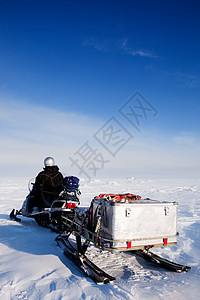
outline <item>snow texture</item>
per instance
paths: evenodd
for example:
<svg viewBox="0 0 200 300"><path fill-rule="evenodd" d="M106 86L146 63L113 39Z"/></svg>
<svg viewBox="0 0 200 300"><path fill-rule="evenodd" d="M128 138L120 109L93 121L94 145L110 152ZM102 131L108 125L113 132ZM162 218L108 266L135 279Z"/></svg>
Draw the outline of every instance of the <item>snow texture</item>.
<svg viewBox="0 0 200 300"><path fill-rule="evenodd" d="M0 188L0 288L0 300L19 299L66 300L85 299L89 300L110 299L150 299L154 300L161 299L199 299L200 289L200 196L200 180L171 180L142 179L132 178L111 180L95 179L90 184L81 179L81 205L88 206L93 197L101 193L124 193L128 192L138 194L145 198L170 201L175 201L179 202L178 219L178 228L179 234L178 245L171 247L153 249L156 253L179 263L188 265L192 267L188 273L174 273L158 267L147 261L124 252L119 253L115 252L102 251L91 245L86 254L92 261L109 273L117 278L115 283L104 285L97 285L90 279L84 276L64 254L55 241L57 234L47 229L38 226L34 220L22 217L22 222L18 223L10 220L9 214L13 207L19 209L27 193L27 187L28 179L1 179Z"/></svg>

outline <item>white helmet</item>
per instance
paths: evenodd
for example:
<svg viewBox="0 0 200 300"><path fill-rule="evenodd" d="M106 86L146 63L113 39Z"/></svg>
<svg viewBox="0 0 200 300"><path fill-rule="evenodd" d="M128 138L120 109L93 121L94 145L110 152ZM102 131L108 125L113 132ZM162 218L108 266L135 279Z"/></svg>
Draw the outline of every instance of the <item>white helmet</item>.
<svg viewBox="0 0 200 300"><path fill-rule="evenodd" d="M46 157L44 161L44 165L45 167L50 166L54 166L55 164L55 162L53 158L51 157Z"/></svg>

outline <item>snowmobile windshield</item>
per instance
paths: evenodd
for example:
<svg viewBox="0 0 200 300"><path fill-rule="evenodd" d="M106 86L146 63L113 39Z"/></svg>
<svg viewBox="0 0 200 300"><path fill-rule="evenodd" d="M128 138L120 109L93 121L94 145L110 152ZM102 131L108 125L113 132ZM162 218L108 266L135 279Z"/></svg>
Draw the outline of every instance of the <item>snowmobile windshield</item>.
<svg viewBox="0 0 200 300"><path fill-rule="evenodd" d="M33 178L29 180L28 185L28 189L30 193L31 191L32 190L35 183L35 179L37 178Z"/></svg>

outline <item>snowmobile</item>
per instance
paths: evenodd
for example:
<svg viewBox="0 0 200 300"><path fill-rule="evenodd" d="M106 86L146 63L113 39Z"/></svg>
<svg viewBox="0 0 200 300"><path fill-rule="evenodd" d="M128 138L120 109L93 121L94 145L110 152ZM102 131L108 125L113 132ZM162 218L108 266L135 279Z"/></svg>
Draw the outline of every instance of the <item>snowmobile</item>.
<svg viewBox="0 0 200 300"><path fill-rule="evenodd" d="M140 195L128 194L101 194L93 198L89 207L84 207L78 206L79 203L77 187L71 189L68 187L61 192L60 199L55 199L50 207L36 212L34 208L30 213L28 208L31 194L27 197L21 210L17 211L13 210L10 215L11 219L18 220L18 215L21 215L34 218L40 226L49 227L59 233L56 239L57 244L62 248L64 252L86 276L90 277L96 284L103 284L112 282L117 279L110 275L93 263L85 254L90 243L103 250L116 251L127 251L129 254L138 255L160 266L176 272L186 272L190 270L190 267L172 262L157 255L149 250L154 247L163 247L175 245L177 242L177 211L178 203L174 202L158 201L147 198L143 200Z"/></svg>
<svg viewBox="0 0 200 300"><path fill-rule="evenodd" d="M28 196L27 196L22 205L21 209L17 210L13 209L10 214L10 219L17 221L22 221L18 216L22 216L35 219L38 224L43 227L48 227L52 230L58 232L62 231L61 215L66 216L70 219L74 219L74 208L80 204L79 197L81 193L79 189L79 178L72 176L68 176L64 178L62 187L63 187L58 197L53 197L52 203L50 207L41 207L43 208L37 206L38 201L37 200L37 195L35 189L35 178L31 179L28 184L29 192ZM41 194L43 198L47 196L47 191L42 190ZM49 192L50 197L52 198L52 192Z"/></svg>

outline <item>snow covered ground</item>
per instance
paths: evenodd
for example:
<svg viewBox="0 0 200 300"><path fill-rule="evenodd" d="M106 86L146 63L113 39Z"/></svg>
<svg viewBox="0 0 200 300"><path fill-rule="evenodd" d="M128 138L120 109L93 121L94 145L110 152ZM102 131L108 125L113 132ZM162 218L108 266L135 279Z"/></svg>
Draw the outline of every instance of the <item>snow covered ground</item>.
<svg viewBox="0 0 200 300"><path fill-rule="evenodd" d="M153 199L179 202L178 219L178 230L180 235L177 246L156 249L153 251L177 262L193 267L188 273L175 273L156 267L140 258L124 253L114 253L106 251L100 251L93 246L89 247L87 254L92 260L111 274L117 277L116 283L98 286L92 281L84 276L64 254L55 241L56 234L47 229L39 227L32 219L23 218L20 224L9 219L9 214L12 208L19 209L28 191L27 189L28 179L16 179L1 179L0 184L0 300L19 299L56 300L73 299L151 299L155 300L160 299L199 299L200 289L200 180L166 180L127 178L112 180L95 179L89 184L81 180L81 205L88 205L93 197L101 193L122 193L127 192L134 193Z"/></svg>

